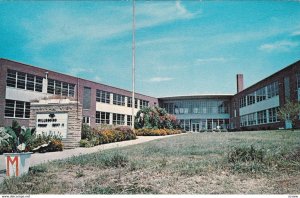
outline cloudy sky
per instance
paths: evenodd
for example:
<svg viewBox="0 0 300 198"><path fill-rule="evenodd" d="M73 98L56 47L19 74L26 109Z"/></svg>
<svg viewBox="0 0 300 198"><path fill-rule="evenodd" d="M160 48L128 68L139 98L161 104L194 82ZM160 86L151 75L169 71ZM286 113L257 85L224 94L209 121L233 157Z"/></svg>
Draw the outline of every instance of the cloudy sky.
<svg viewBox="0 0 300 198"><path fill-rule="evenodd" d="M256 1L252 2L232 1L223 2L217 1L198 1L137 1L136 6L136 90L141 93L153 96L161 96L218 93L236 93L235 77L236 73L243 73L246 87L300 59L300 1ZM32 1L28 2L16 1L0 1L0 57L72 75L110 85L130 90L131 86L132 46L132 1L42 1Z"/></svg>

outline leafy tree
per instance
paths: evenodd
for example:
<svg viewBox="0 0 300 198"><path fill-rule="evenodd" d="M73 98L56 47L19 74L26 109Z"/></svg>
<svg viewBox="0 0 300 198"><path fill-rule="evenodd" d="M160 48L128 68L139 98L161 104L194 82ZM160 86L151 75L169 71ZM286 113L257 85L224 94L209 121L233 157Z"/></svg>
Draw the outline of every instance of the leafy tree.
<svg viewBox="0 0 300 198"><path fill-rule="evenodd" d="M180 128L179 124L174 115L168 114L166 110L162 108L156 106L154 107L145 107L140 110L135 117L135 122L134 122L136 130L137 129L143 128L156 129L160 129L164 128L169 129L175 129Z"/></svg>
<svg viewBox="0 0 300 198"><path fill-rule="evenodd" d="M278 117L282 120L287 121L291 121L293 130L295 127L295 123L297 119L298 121L300 110L300 103L298 102L292 102L288 101L283 107L279 108L278 112Z"/></svg>

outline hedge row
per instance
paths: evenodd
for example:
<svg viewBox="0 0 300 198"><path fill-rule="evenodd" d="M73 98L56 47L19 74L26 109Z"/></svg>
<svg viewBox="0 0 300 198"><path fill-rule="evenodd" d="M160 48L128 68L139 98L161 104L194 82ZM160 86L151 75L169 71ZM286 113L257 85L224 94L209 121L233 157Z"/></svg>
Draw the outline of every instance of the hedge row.
<svg viewBox="0 0 300 198"><path fill-rule="evenodd" d="M155 129L141 128L143 129L139 129L135 130L135 134L138 136L163 136L168 135L179 134L183 132L181 130L169 129Z"/></svg>
<svg viewBox="0 0 300 198"><path fill-rule="evenodd" d="M82 139L80 142L80 146L83 147L90 147L98 145L103 144L128 140L136 139L136 136L134 132L130 127L122 126L117 127L113 128L101 129L93 129L86 125L85 124L82 128Z"/></svg>

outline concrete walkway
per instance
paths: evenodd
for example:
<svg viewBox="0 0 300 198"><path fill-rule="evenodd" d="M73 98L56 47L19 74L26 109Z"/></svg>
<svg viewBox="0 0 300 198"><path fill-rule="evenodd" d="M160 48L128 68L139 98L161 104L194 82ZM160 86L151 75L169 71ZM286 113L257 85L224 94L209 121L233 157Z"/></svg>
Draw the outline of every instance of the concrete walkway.
<svg viewBox="0 0 300 198"><path fill-rule="evenodd" d="M125 147L126 146L139 144L147 142L158 139L161 139L174 136L182 135L184 134L177 134L179 135L158 136L138 136L137 139L133 140L118 142L100 145L94 147L88 148L83 148L81 147L73 149L64 150L60 152L37 153L32 154L31 158L30 159L30 166L34 166L45 162L54 160L65 159L73 156L77 156L85 154L93 153L104 150L115 148ZM5 160L3 155L0 155L0 183L2 182L5 176L4 171L6 169L5 164Z"/></svg>

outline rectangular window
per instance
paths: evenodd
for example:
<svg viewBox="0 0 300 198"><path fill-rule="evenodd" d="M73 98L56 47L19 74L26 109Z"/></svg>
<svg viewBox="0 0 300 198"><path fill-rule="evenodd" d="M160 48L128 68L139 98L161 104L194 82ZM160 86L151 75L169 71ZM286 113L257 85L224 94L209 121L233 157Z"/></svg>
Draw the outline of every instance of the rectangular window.
<svg viewBox="0 0 300 198"><path fill-rule="evenodd" d="M62 96L68 96L68 83L63 82L62 85Z"/></svg>
<svg viewBox="0 0 300 198"><path fill-rule="evenodd" d="M264 87L256 91L256 101L259 102L265 100L266 100L266 88Z"/></svg>
<svg viewBox="0 0 300 198"><path fill-rule="evenodd" d="M127 107L132 107L132 97L127 97ZM136 109L138 105L137 104L137 100L139 99L135 98L135 107Z"/></svg>
<svg viewBox="0 0 300 198"><path fill-rule="evenodd" d="M127 115L127 126L132 126L132 115Z"/></svg>
<svg viewBox="0 0 300 198"><path fill-rule="evenodd" d="M43 92L42 91L42 82L43 78L31 74L27 74L22 72L18 72L13 70L8 70L7 73L7 81L6 79L7 85L8 87L12 87L22 89L33 91Z"/></svg>
<svg viewBox="0 0 300 198"><path fill-rule="evenodd" d="M246 106L246 96L242 97L241 97L239 101L240 107L241 108Z"/></svg>
<svg viewBox="0 0 300 198"><path fill-rule="evenodd" d="M30 116L30 103L28 102L20 101L10 100L6 100L5 109L5 115L6 117L19 118L29 118Z"/></svg>
<svg viewBox="0 0 300 198"><path fill-rule="evenodd" d="M113 113L113 125L124 125L125 123L125 116L126 115L122 114Z"/></svg>
<svg viewBox="0 0 300 198"><path fill-rule="evenodd" d="M140 101L140 109L145 108L143 107L148 107L149 103L149 101L141 100Z"/></svg>
<svg viewBox="0 0 300 198"><path fill-rule="evenodd" d="M57 95L61 95L62 91L62 82L60 81L55 80L55 94Z"/></svg>
<svg viewBox="0 0 300 198"><path fill-rule="evenodd" d="M104 103L108 103L109 105L110 101L110 93L105 91L100 90L96 90L96 101L99 102Z"/></svg>
<svg viewBox="0 0 300 198"><path fill-rule="evenodd" d="M248 114L248 124L249 126L256 125L256 113L250 113L252 114Z"/></svg>
<svg viewBox="0 0 300 198"><path fill-rule="evenodd" d="M184 119L184 123L185 127L184 130L186 131L190 131L190 120L186 119L185 121Z"/></svg>
<svg viewBox="0 0 300 198"><path fill-rule="evenodd" d="M69 84L69 97L74 97L75 91L75 85L73 84Z"/></svg>
<svg viewBox="0 0 300 198"><path fill-rule="evenodd" d="M116 105L125 106L125 96L117 94L113 94L113 104Z"/></svg>
<svg viewBox="0 0 300 198"><path fill-rule="evenodd" d="M276 96L279 95L278 82L276 82L278 81L274 82L268 85L267 88L267 92L268 98L271 98Z"/></svg>
<svg viewBox="0 0 300 198"><path fill-rule="evenodd" d="M277 113L279 108L277 106L276 108L272 108L268 110L269 116L269 123L271 123L278 122Z"/></svg>
<svg viewBox="0 0 300 198"><path fill-rule="evenodd" d="M248 116L246 115L244 115L240 117L240 126L242 127L247 126L247 120Z"/></svg>
<svg viewBox="0 0 300 198"><path fill-rule="evenodd" d="M8 70L7 73L7 82L6 80L7 86L12 87L14 87L15 89L16 85L16 78L17 72L12 70Z"/></svg>
<svg viewBox="0 0 300 198"><path fill-rule="evenodd" d="M30 74L27 74L26 89L29 90L34 91L35 87L34 88L35 80L35 76Z"/></svg>
<svg viewBox="0 0 300 198"><path fill-rule="evenodd" d="M43 78L41 77L35 76L35 91L40 92L42 92L43 88Z"/></svg>
<svg viewBox="0 0 300 198"><path fill-rule="evenodd" d="M83 109L90 109L91 107L91 88L89 87L84 87L83 98Z"/></svg>
<svg viewBox="0 0 300 198"><path fill-rule="evenodd" d="M127 97L127 107L132 107L132 97Z"/></svg>
<svg viewBox="0 0 300 198"><path fill-rule="evenodd" d="M15 111L15 101L13 100L6 100L5 111L5 116L8 117L15 117L14 113Z"/></svg>
<svg viewBox="0 0 300 198"><path fill-rule="evenodd" d="M73 84L68 83L56 80L48 79L48 82L47 93L52 94L59 95L63 96L74 97L75 89L75 85ZM36 86L37 91L43 92L42 91L42 87L39 85L42 85L42 79L36 78L37 83Z"/></svg>
<svg viewBox="0 0 300 198"><path fill-rule="evenodd" d="M24 89L25 89L26 85L25 87L26 74L22 72L17 72L17 88Z"/></svg>
<svg viewBox="0 0 300 198"><path fill-rule="evenodd" d="M250 93L252 94L247 95L247 105L251 105L255 103L255 93Z"/></svg>
<svg viewBox="0 0 300 198"><path fill-rule="evenodd" d="M96 123L107 124L111 123L110 122L110 113L108 112L102 112L96 111Z"/></svg>
<svg viewBox="0 0 300 198"><path fill-rule="evenodd" d="M267 117L266 110L261 111L257 112L257 120L258 124L262 124L267 123Z"/></svg>
<svg viewBox="0 0 300 198"><path fill-rule="evenodd" d="M55 85L54 80L48 79L48 82L47 93L52 94L56 93L54 91L54 89Z"/></svg>

